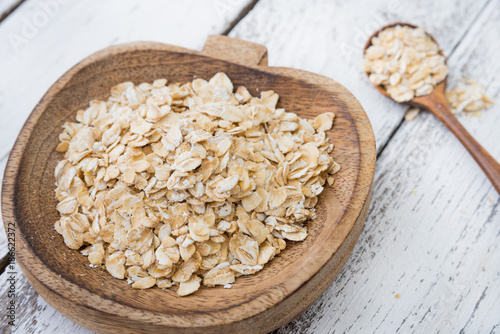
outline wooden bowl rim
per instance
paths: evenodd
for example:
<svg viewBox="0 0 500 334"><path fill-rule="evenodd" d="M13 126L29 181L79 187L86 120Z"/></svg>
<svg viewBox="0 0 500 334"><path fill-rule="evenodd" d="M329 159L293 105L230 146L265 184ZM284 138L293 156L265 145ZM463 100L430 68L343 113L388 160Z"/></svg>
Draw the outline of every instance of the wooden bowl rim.
<svg viewBox="0 0 500 334"><path fill-rule="evenodd" d="M376 156L374 135L368 117L355 97L345 87L333 80L324 76L301 70L280 67L252 66L238 65L259 71L273 74L298 78L306 83L327 85L346 93L349 98L349 113L356 128L359 144L360 164L355 187L348 206L335 231L329 238L328 252L321 260L304 267L309 273L306 279L293 283L293 287L287 295L282 294L274 300L271 306L267 303L261 303L262 307L253 307L253 314L237 313L239 309L247 304L242 304L225 311L235 315L229 320L223 320L217 316L217 312L189 315L186 323L181 323L165 314L133 309L87 290L61 277L44 264L36 255L29 242L20 232L16 223L17 248L16 253L20 263L29 259L42 267L36 273L23 266L31 274L42 284L56 294L72 302L100 312L117 315L117 309L109 306L117 306L121 311L125 309L128 319L145 320L144 312L151 313L149 319L156 319L154 323L182 327L189 327L201 323L208 324L212 326L237 322L254 316L280 303L295 292L325 266L349 234L360 216L366 201L369 197L373 179ZM163 51L192 54L201 57L212 58L198 52L184 48L156 42L143 41L114 45L96 52L85 58L65 73L51 86L31 113L19 133L9 157L5 171L2 190L2 213L5 228L9 222L16 221L14 190L19 175L20 163L34 127L52 100L79 71L100 60L133 51ZM54 280L66 287L68 295L62 296L54 287ZM259 305L260 296L250 302L254 305ZM92 295L87 301L82 300L81 295Z"/></svg>

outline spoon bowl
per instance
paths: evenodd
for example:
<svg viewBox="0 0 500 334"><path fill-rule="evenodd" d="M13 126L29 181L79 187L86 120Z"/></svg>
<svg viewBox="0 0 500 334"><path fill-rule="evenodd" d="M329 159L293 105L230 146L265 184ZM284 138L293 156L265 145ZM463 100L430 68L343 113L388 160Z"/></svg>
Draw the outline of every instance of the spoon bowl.
<svg viewBox="0 0 500 334"><path fill-rule="evenodd" d="M365 44L364 49L364 54L372 44L372 38L377 37L380 32L388 28L399 26L407 26L411 28L417 28L419 27L408 23L396 22L384 26L373 33L369 38ZM446 87L447 75L441 82L437 84L431 94L417 97L415 97L407 103L413 106L425 109L424 104L421 103L421 98L431 95L436 90L444 92ZM389 98L392 99L392 98L385 88L381 85L375 87L380 93ZM430 34L427 31L426 34L436 45L439 45L435 38ZM439 49L438 54L445 57L445 63L448 63L442 49ZM370 75L366 72L367 76Z"/></svg>

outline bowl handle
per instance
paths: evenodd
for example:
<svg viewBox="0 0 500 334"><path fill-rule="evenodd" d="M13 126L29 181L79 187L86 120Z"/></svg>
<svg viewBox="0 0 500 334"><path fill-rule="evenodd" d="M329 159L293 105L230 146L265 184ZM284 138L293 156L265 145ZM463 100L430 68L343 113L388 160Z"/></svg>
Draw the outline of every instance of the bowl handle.
<svg viewBox="0 0 500 334"><path fill-rule="evenodd" d="M217 58L236 63L249 66L256 65L267 66L268 62L267 49L265 46L255 43L220 35L209 35L205 43L201 53L210 57Z"/></svg>

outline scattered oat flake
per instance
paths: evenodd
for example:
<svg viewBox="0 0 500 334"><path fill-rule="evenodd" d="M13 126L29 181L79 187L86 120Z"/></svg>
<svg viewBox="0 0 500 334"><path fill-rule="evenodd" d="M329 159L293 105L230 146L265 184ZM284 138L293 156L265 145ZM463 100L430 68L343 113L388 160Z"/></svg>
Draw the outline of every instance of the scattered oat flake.
<svg viewBox="0 0 500 334"><path fill-rule="evenodd" d="M474 80L475 79L461 78L455 88L446 91L446 98L451 108L454 113L471 112L473 116L478 116L480 115L479 111L485 110L492 106L493 100L486 96L484 86L480 83Z"/></svg>
<svg viewBox="0 0 500 334"><path fill-rule="evenodd" d="M400 298L400 294L398 292L396 295L395 293L395 298L398 299Z"/></svg>
<svg viewBox="0 0 500 334"><path fill-rule="evenodd" d="M410 108L405 114L404 119L407 121L411 121L415 120L418 115L420 111L420 109L418 108Z"/></svg>
<svg viewBox="0 0 500 334"><path fill-rule="evenodd" d="M192 294L202 286L231 288L237 277L257 273L285 248L288 241L302 241L308 236L306 222L315 217L315 207L321 192L334 181L333 176L341 167L331 157L333 146L325 132L332 128L335 115L329 112L308 120L276 107L279 95L272 91L262 91L259 97L253 97L244 86L235 89L227 74L218 73L208 81L197 77L192 82L169 84L165 78L137 85L127 81L111 88L110 97L105 101L92 101L87 109L78 111L75 123L65 123L56 150L65 154L55 168L57 207L61 217L53 227L63 238L67 246L87 256L92 268L101 267L115 278L124 279L135 289L174 288L180 297Z"/></svg>

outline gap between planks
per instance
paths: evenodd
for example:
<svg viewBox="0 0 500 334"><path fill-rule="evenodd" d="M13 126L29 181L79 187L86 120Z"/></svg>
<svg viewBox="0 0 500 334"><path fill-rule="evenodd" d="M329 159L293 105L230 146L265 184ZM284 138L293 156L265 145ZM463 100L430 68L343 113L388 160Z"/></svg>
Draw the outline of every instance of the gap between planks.
<svg viewBox="0 0 500 334"><path fill-rule="evenodd" d="M0 23L4 20L21 5L24 1L25 0L6 0L8 1L3 0L2 4L0 4Z"/></svg>
<svg viewBox="0 0 500 334"><path fill-rule="evenodd" d="M228 27L221 35L223 35L227 36L242 19L256 6L259 0L252 0L248 5L244 7L238 16L232 21Z"/></svg>

